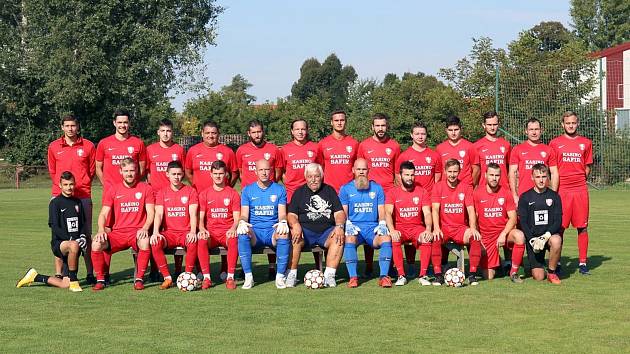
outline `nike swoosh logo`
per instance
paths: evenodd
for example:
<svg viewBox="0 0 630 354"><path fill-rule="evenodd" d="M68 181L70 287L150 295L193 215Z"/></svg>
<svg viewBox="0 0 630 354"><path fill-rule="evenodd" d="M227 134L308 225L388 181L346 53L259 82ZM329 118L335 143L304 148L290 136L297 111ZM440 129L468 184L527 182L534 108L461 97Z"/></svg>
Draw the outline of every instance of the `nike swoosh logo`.
<svg viewBox="0 0 630 354"><path fill-rule="evenodd" d="M485 152L489 150L487 149L482 149L481 152Z"/></svg>
<svg viewBox="0 0 630 354"><path fill-rule="evenodd" d="M367 153L370 154L375 150L368 150Z"/></svg>
<svg viewBox="0 0 630 354"><path fill-rule="evenodd" d="M258 199L258 197L251 197L252 200L254 200Z"/></svg>
<svg viewBox="0 0 630 354"><path fill-rule="evenodd" d="M329 151L333 149L333 147L330 147L326 148L327 151Z"/></svg>
<svg viewBox="0 0 630 354"><path fill-rule="evenodd" d="M352 197L356 196L356 194L351 194L348 196Z"/></svg>
<svg viewBox="0 0 630 354"><path fill-rule="evenodd" d="M170 198L165 198L164 201L166 202L170 200Z"/></svg>
<svg viewBox="0 0 630 354"><path fill-rule="evenodd" d="M441 199L443 199L447 198L447 196L441 196Z"/></svg>
<svg viewBox="0 0 630 354"><path fill-rule="evenodd" d="M521 152L522 155L525 155L529 152Z"/></svg>
<svg viewBox="0 0 630 354"><path fill-rule="evenodd" d="M215 203L214 202L214 200L210 200L212 201L208 201L207 204Z"/></svg>
<svg viewBox="0 0 630 354"><path fill-rule="evenodd" d="M482 200L479 202L483 203L487 202L487 200Z"/></svg>
<svg viewBox="0 0 630 354"><path fill-rule="evenodd" d="M527 204L531 205L535 204L535 202L530 202Z"/></svg>
<svg viewBox="0 0 630 354"><path fill-rule="evenodd" d="M117 194L116 199L119 199L125 196L123 195L118 195Z"/></svg>
<svg viewBox="0 0 630 354"><path fill-rule="evenodd" d="M288 154L288 157L291 157L295 155L296 154Z"/></svg>
<svg viewBox="0 0 630 354"><path fill-rule="evenodd" d="M198 158L203 156L203 154L198 154L194 157Z"/></svg>
<svg viewBox="0 0 630 354"><path fill-rule="evenodd" d="M442 156L446 156L450 154L448 153L443 153Z"/></svg>
<svg viewBox="0 0 630 354"><path fill-rule="evenodd" d="M109 148L106 150L111 151L115 149L116 148Z"/></svg>
<svg viewBox="0 0 630 354"><path fill-rule="evenodd" d="M57 153L58 155L63 153L66 151L58 151Z"/></svg>
<svg viewBox="0 0 630 354"><path fill-rule="evenodd" d="M159 155L152 155L152 159L153 158L159 157Z"/></svg>
<svg viewBox="0 0 630 354"><path fill-rule="evenodd" d="M559 145L558 148L562 148L566 145Z"/></svg>
<svg viewBox="0 0 630 354"><path fill-rule="evenodd" d="M411 159L407 161L414 162L414 159Z"/></svg>
<svg viewBox="0 0 630 354"><path fill-rule="evenodd" d="M251 154L245 154L244 157L247 158L251 156Z"/></svg>
<svg viewBox="0 0 630 354"><path fill-rule="evenodd" d="M395 200L395 204L396 203L402 202L402 200Z"/></svg>
<svg viewBox="0 0 630 354"><path fill-rule="evenodd" d="M67 211L67 208L63 208L62 210L61 208L61 212L65 212L66 209Z"/></svg>

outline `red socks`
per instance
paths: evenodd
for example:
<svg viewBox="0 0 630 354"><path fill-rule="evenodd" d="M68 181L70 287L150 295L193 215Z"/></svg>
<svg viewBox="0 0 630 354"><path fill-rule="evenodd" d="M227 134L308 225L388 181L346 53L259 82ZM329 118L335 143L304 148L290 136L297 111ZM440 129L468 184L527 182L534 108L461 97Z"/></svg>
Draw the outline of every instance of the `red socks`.
<svg viewBox="0 0 630 354"><path fill-rule="evenodd" d="M405 268L403 262L403 258L401 246L401 244L402 243L393 241L392 244L393 260L399 276L405 276Z"/></svg>
<svg viewBox="0 0 630 354"><path fill-rule="evenodd" d="M469 272L471 273L475 273L477 272L477 268L479 264L481 255L481 244L479 240L474 240L471 235L469 249Z"/></svg>
<svg viewBox="0 0 630 354"><path fill-rule="evenodd" d="M238 257L238 237L228 238L227 241L228 251L227 260L227 273L234 274Z"/></svg>
<svg viewBox="0 0 630 354"><path fill-rule="evenodd" d="M136 275L136 279L138 279L142 280L144 277L144 275L148 266L149 260L151 256L151 251L148 249L144 250L138 250L137 263Z"/></svg>
<svg viewBox="0 0 630 354"><path fill-rule="evenodd" d="M151 245L151 251L156 264L159 270L163 277L167 277L171 275L170 274L167 263L166 257L164 253L164 240L160 239L156 245ZM138 257L138 265L140 262L139 255Z"/></svg>
<svg viewBox="0 0 630 354"><path fill-rule="evenodd" d="M525 245L523 244L515 244L512 251L512 255L511 260L512 264L510 272L510 275L517 273L522 262L522 260L525 250Z"/></svg>
<svg viewBox="0 0 630 354"><path fill-rule="evenodd" d="M426 276L427 271L429 263L431 259L432 253L432 244L430 243L422 243L419 245L420 255L420 269L419 276L421 277Z"/></svg>
<svg viewBox="0 0 630 354"><path fill-rule="evenodd" d="M185 260L186 264L185 268L186 272L193 272L197 262L197 253L198 255L197 249L198 247L196 241L195 243L189 244L186 247L186 258ZM208 253L207 250L206 253Z"/></svg>
<svg viewBox="0 0 630 354"><path fill-rule="evenodd" d="M439 241L435 241L431 243L431 259L433 264L434 274L438 274L442 273L442 266L441 268L442 260L442 243Z"/></svg>
<svg viewBox="0 0 630 354"><path fill-rule="evenodd" d="M104 267L105 267L104 255L104 251L98 251L92 250L91 252L91 256L93 267L94 272L98 281L104 281L105 279Z"/></svg>
<svg viewBox="0 0 630 354"><path fill-rule="evenodd" d="M587 261L587 255L589 239L588 232L586 231L582 231L584 232L579 233L577 237L578 245L579 263L586 263Z"/></svg>

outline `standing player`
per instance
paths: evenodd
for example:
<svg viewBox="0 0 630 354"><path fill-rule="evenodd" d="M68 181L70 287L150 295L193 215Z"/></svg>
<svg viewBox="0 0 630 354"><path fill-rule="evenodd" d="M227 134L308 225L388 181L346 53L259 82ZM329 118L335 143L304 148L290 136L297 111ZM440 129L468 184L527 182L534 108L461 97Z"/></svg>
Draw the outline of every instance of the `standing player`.
<svg viewBox="0 0 630 354"><path fill-rule="evenodd" d="M541 142L542 130L540 121L535 118L530 118L527 122L525 131L528 140L514 147L510 155L509 170L509 181L514 200L518 205L519 196L526 191L532 188L534 184L531 175L532 167L536 164L543 164L548 166L551 174L550 179L550 188L556 191L559 179L556 156L552 148Z"/></svg>
<svg viewBox="0 0 630 354"><path fill-rule="evenodd" d="M75 176L73 196L80 199L85 217L85 232L88 247L85 253L83 254L87 272L86 281L92 285L97 280L94 278L90 254L90 248L92 228L92 215L93 203L91 197L91 184L95 174L95 149L94 144L80 135L80 123L75 115L67 115L62 118L61 125L63 136L48 145L48 169L52 184L51 196L60 196L62 192L59 184L60 176L65 171L71 172ZM57 276L61 277L63 263L61 258L55 256L55 271Z"/></svg>
<svg viewBox="0 0 630 354"><path fill-rule="evenodd" d="M393 256L399 275L395 285L400 286L407 284L406 274L403 263L401 244L409 242L413 245L414 249L420 248L420 269L418 282L422 285L441 285L443 281L441 262L440 241L433 242L433 236L431 232L433 224L431 214L431 198L429 192L415 184L415 173L416 169L413 163L409 161L403 161L399 167L401 185L390 190L387 195L385 207L387 224L393 243ZM433 255L435 282L430 282L427 276L427 268Z"/></svg>
<svg viewBox="0 0 630 354"><path fill-rule="evenodd" d="M590 274L586 264L589 238L587 229L589 213L589 199L586 181L590 173L593 161L592 154L592 141L585 137L578 135L579 119L576 113L570 111L564 113L562 117L562 126L564 130L564 134L552 140L550 144L556 155L557 159L559 179L558 192L562 201L563 211L562 225L563 229L561 234L572 224L577 230L579 261L579 273L586 276Z"/></svg>
<svg viewBox="0 0 630 354"><path fill-rule="evenodd" d="M211 166L213 185L199 194L199 201L200 217L198 239L198 256L203 277L202 289L208 289L212 285L210 277L209 256L208 250L220 246L227 248L227 261L226 288L231 290L236 289L234 276L238 254L238 240L236 231L238 222L240 218L241 202L239 194L224 181L227 167L224 161L215 161Z"/></svg>
<svg viewBox="0 0 630 354"><path fill-rule="evenodd" d="M152 144L147 147L147 154L148 172L147 181L156 192L170 185L169 179L166 172L169 162L176 161L184 162L185 152L183 147L173 141L173 123L168 119L162 119L159 123L157 134L159 138L158 142Z"/></svg>
<svg viewBox="0 0 630 354"><path fill-rule="evenodd" d="M270 177L272 168L270 163L266 158L256 161L256 173L258 177L257 181L248 185L242 190L241 207L241 216L237 227L239 255L245 276L245 280L242 289L250 289L254 283L251 265L252 257L252 248L272 247L276 249L278 264L275 280L276 288L281 289L286 288L286 279L285 275L290 251L290 241L288 237L289 229L286 218L286 191L282 186L272 181Z"/></svg>
<svg viewBox="0 0 630 354"><path fill-rule="evenodd" d="M75 179L71 172L63 171L59 176L58 187L60 191L60 195L53 198L49 205L49 219L48 224L52 231L51 248L54 255L62 260L63 264L67 270L67 274L63 275L62 279L39 274L34 268L30 268L27 272L18 282L15 287L19 288L37 282L61 288L67 288L71 291L78 292L82 291L77 278L78 264L81 250L86 251L87 245L87 230L86 217L81 200L73 196L75 191Z"/></svg>
<svg viewBox="0 0 630 354"><path fill-rule="evenodd" d="M527 241L526 245L529 263L531 267L532 276L535 280L542 281L545 277L545 251L549 250L550 254L549 258L547 280L554 284L560 284L561 281L556 273L557 267L561 257L562 241L560 234L562 225L562 206L560 196L548 187L549 175L549 168L543 164L536 164L532 167L531 177L535 186L522 194L518 204L518 215L520 219L520 225Z"/></svg>
<svg viewBox="0 0 630 354"><path fill-rule="evenodd" d="M336 192L332 187L322 182L324 173L320 164L312 163L305 167L305 174L306 184L297 189L290 205L287 217L291 232L291 240L293 247L290 270L287 279L287 286L291 287L295 286L299 261L302 248L307 247L319 246L327 249L326 266L324 271L325 287L336 287L336 271L343 254L344 238L344 225L346 221L346 217Z"/></svg>
<svg viewBox="0 0 630 354"><path fill-rule="evenodd" d="M455 159L460 162L461 170L459 176L459 180L465 185L473 186L473 180L472 176L478 174L479 166L474 164L476 160L476 152L472 143L462 137L462 124L460 120L457 116L449 116L446 121L446 128L447 140L443 142L436 147L436 151L440 156L443 166L450 159Z"/></svg>
<svg viewBox="0 0 630 354"><path fill-rule="evenodd" d="M239 177L239 173L234 152L228 146L219 143L219 129L217 124L211 121L207 121L203 123L201 134L204 141L191 147L186 154L185 167L186 178L191 182L193 187L200 193L213 185L211 166L214 161L223 161L226 165L226 185L234 186Z"/></svg>
<svg viewBox="0 0 630 354"><path fill-rule="evenodd" d="M355 162L353 168L354 180L342 186L340 191L339 198L344 211L347 216L345 238L344 255L349 275L348 287L353 288L358 287L357 265L358 261L357 246L363 244L372 249L380 249L379 258L380 275L379 280L379 286L388 288L393 285L388 275L392 254L392 245L385 219L385 194L382 187L377 183L368 179L369 165L365 159L359 157Z"/></svg>
<svg viewBox="0 0 630 354"><path fill-rule="evenodd" d="M324 183L334 188L338 194L340 187L353 179L352 168L354 162L357 156L358 147L359 143L345 132L346 120L346 113L343 111L334 111L331 116L331 125L333 130L332 134L323 139L319 143L319 154L323 162L324 174Z"/></svg>
<svg viewBox="0 0 630 354"><path fill-rule="evenodd" d="M451 241L459 245L469 245L469 274L468 281L469 285L478 285L477 270L480 261L481 251L481 236L477 228L472 187L459 180L460 164L457 159L448 159L445 164L445 172L446 178L434 186L432 194L433 234L434 242L442 240L444 244ZM444 252L440 247L439 253Z"/></svg>
<svg viewBox="0 0 630 354"><path fill-rule="evenodd" d="M193 272L197 259L197 225L198 195L195 189L182 183L184 176L184 170L180 161L170 161L167 166L166 174L170 185L158 190L155 205L155 215L153 225L153 233L150 239L152 253L159 270L165 279L160 286L162 290L170 288L173 283L168 267L164 252L164 248L186 247L186 272Z"/></svg>
<svg viewBox="0 0 630 354"><path fill-rule="evenodd" d="M495 270L500 264L498 251L500 247L513 248L511 267L509 275L512 282L517 283L523 282L518 273L525 249L525 239L523 233L516 228L517 218L516 208L510 190L501 181L503 171L498 163L491 162L486 165L484 180L486 182L474 191L474 204L477 216L482 246L485 251L481 258L480 266L486 279L493 279L495 275Z"/></svg>
<svg viewBox="0 0 630 354"><path fill-rule="evenodd" d="M500 168L501 174L500 183L509 189L508 170L509 159L511 148L509 142L502 138L497 136L499 125L499 118L497 112L491 111L484 114L482 126L485 132L485 136L478 140L474 144L474 148L476 152L474 164L480 167L474 170L473 179L473 186L484 185L483 181L480 182L480 177L485 177L488 164L493 163L497 164Z"/></svg>
<svg viewBox="0 0 630 354"><path fill-rule="evenodd" d="M287 192L287 199L289 203L294 192L305 183L304 170L306 165L313 163L320 163L320 159L318 155L318 144L310 141L308 133L308 124L304 119L298 118L291 123L291 130L292 140L280 148L281 164L283 170L283 174L279 180L282 179Z"/></svg>
<svg viewBox="0 0 630 354"><path fill-rule="evenodd" d="M92 258L97 278L97 282L92 289L96 291L105 289L105 267L104 250L111 254L127 249L132 248L138 252L134 289L143 291L144 287L143 279L151 253L149 239L149 231L153 223L155 198L152 188L144 183L138 182L139 178L138 164L133 158L124 158L120 163L120 172L123 177L123 182L110 187L104 196L102 208L98 218L98 231L92 242ZM114 214L114 221L111 232L105 232L106 222L110 214Z"/></svg>

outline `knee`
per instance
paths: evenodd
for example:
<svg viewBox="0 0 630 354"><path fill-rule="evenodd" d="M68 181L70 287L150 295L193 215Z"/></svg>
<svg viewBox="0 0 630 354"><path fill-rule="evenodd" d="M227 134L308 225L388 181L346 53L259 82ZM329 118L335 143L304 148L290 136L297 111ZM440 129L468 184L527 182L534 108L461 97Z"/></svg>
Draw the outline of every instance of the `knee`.
<svg viewBox="0 0 630 354"><path fill-rule="evenodd" d="M71 241L69 244L69 253L75 254L79 253L80 249L79 243L75 241Z"/></svg>
<svg viewBox="0 0 630 354"><path fill-rule="evenodd" d="M560 248L562 244L562 240L560 236L558 235L553 235L549 240L549 242L550 248L555 249L556 249Z"/></svg>
<svg viewBox="0 0 630 354"><path fill-rule="evenodd" d="M356 236L345 236L345 243L346 245L350 245L351 244L356 245L357 240Z"/></svg>
<svg viewBox="0 0 630 354"><path fill-rule="evenodd" d="M545 273L543 269L538 269L537 271L533 270L532 271L532 278L537 281L543 281L545 278Z"/></svg>
<svg viewBox="0 0 630 354"><path fill-rule="evenodd" d="M104 243L93 241L92 240L91 249L94 251L102 251L106 248L105 247Z"/></svg>
<svg viewBox="0 0 630 354"><path fill-rule="evenodd" d="M141 239L137 241L138 247L141 250L148 250L152 247L151 246L147 237L146 239Z"/></svg>
<svg viewBox="0 0 630 354"><path fill-rule="evenodd" d="M521 245L525 243L525 237L522 231L516 229L516 230L513 231L514 243L520 245Z"/></svg>

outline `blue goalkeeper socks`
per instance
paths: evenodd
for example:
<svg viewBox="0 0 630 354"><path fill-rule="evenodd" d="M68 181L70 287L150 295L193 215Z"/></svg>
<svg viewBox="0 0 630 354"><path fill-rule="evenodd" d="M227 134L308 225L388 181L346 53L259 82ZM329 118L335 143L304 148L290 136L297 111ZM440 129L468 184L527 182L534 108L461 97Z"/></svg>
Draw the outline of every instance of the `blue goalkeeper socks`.
<svg viewBox="0 0 630 354"><path fill-rule="evenodd" d="M244 274L252 273L252 269L251 265L252 261L252 250L251 246L250 239L247 235L238 235L238 252Z"/></svg>
<svg viewBox="0 0 630 354"><path fill-rule="evenodd" d="M358 260L357 249L357 245L353 243L345 243L344 248L344 257L348 272L350 278L357 277L357 264Z"/></svg>
<svg viewBox="0 0 630 354"><path fill-rule="evenodd" d="M379 255L379 260L380 276L383 277L388 275L389 270L392 257L392 242L385 242L381 244Z"/></svg>
<svg viewBox="0 0 630 354"><path fill-rule="evenodd" d="M276 242L277 269L277 274L284 274L287 268L288 261L289 257L290 247L291 241L288 239L277 239Z"/></svg>

